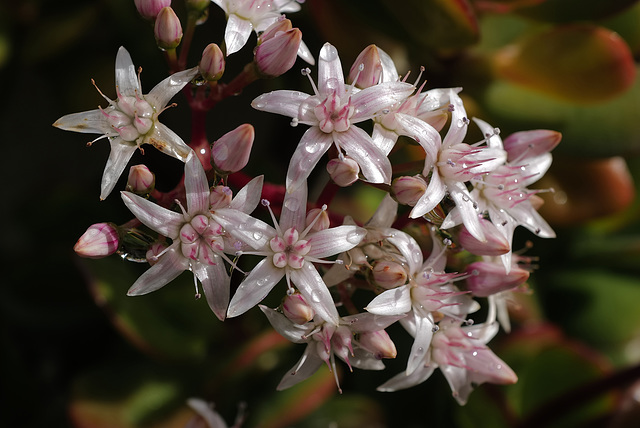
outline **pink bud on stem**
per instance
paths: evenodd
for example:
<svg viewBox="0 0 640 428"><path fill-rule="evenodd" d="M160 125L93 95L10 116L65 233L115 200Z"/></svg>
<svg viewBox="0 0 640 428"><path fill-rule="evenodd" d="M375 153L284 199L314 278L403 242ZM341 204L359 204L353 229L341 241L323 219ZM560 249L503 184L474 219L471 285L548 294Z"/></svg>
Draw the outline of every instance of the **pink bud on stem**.
<svg viewBox="0 0 640 428"><path fill-rule="evenodd" d="M111 223L99 223L91 225L79 239L75 245L74 250L79 256L89 258L99 259L115 253L119 247L119 237L117 227Z"/></svg>

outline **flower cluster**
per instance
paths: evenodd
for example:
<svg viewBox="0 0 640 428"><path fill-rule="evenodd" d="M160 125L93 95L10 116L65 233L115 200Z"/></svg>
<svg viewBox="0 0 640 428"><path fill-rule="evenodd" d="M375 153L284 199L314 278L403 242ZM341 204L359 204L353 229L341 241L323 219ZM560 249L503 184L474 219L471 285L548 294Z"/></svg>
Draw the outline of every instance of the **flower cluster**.
<svg viewBox="0 0 640 428"><path fill-rule="evenodd" d="M279 90L261 95L251 102L252 108L289 117L293 126L308 126L290 157L278 198L263 198L264 177L245 174L256 131L247 123L209 143L193 136L189 145L157 120L173 96L183 89L192 109L209 109L258 78L279 76L293 66L297 55L315 64L299 33L281 13L299 10L297 2L273 0L233 1L213 0L228 16L223 48L209 44L198 67L186 68L172 52L180 43L176 26L157 24L170 5L135 1L142 16L155 20L158 44L165 51L174 72L145 96L129 54L121 47L116 58L116 101L107 98L108 107L62 117L53 125L66 130L97 133L108 139L112 148L102 182L101 199L108 197L136 148L147 143L184 162L184 179L174 191L163 193L154 189L154 176L145 166L133 166L122 199L136 218L121 226L103 222L90 227L74 248L81 257L103 257L117 252L132 254L130 234L143 234L148 238L139 249L151 266L129 289L128 295L143 295L160 289L186 271L192 271L197 298L201 285L209 307L220 320L241 315L258 305L278 333L295 343L307 344L300 360L278 385L281 390L306 379L325 363L339 384L336 356L351 369L383 370L382 358L395 358L399 351L385 329L397 321L414 339L407 356L407 369L378 387L382 391L394 391L423 383L438 367L447 379L458 403L465 404L473 386L484 382L507 384L518 380L512 370L486 346L502 327L510 330L507 304L513 292L523 289L531 270L526 258L512 253L513 231L521 225L543 238L553 238L554 232L537 211L539 190L528 189L551 165L551 151L561 138L557 132L542 130L524 131L502 138L499 130L479 119L468 119L459 88L427 89L400 76L390 55L371 44L354 61L346 79L337 49L327 42L320 51L315 82L308 67L301 72L310 79L312 94L291 90ZM361 225L347 215L340 225L331 225L331 196L345 186L373 186L384 192L378 208L369 221ZM253 30L259 35L253 61L234 80L222 83L227 58L247 44ZM422 147L424 156L406 163L416 169L409 176L395 172L390 157L408 143ZM326 165L329 192L315 202L308 199L309 178L320 163ZM487 319L474 324L473 314L481 307L479 298L488 298ZM260 304L271 292L279 295L283 302L275 309ZM234 195L228 178L239 173L246 185ZM481 141L467 142L467 130L473 122L482 133ZM351 298L356 292L369 295L368 304L358 307ZM468 255L451 270L448 257L454 252ZM261 256L257 263L247 270L244 255ZM240 284L232 288L232 276Z"/></svg>

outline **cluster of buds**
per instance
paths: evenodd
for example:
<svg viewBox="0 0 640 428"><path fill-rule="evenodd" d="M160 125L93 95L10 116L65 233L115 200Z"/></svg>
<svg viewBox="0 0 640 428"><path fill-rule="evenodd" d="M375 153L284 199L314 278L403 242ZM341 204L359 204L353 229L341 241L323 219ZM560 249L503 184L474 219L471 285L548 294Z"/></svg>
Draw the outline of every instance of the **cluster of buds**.
<svg viewBox="0 0 640 428"><path fill-rule="evenodd" d="M156 119L174 95L183 89L197 117L258 78L273 78L290 70L298 56L314 65L301 33L282 13L299 10L297 2L213 0L228 16L224 42L207 44L197 67L177 71L144 96L130 56L122 47L116 60L117 99L106 108L64 116L54 125L67 130L98 133L109 139L113 150L103 178L102 199L109 194L134 151L145 142L184 162L184 180L171 193L155 190L155 176L144 164L131 167L122 200L136 218L120 227L106 222L91 226L76 244L75 251L83 257L104 257L118 252L129 254L133 236L151 266L129 289L128 295L143 295L160 289L187 270L193 273L196 298L203 292L210 309L222 321L259 307L276 330L290 340L307 346L301 359L277 387L284 389L304 380L325 363L339 384L336 357L351 369L381 370L385 359L402 355L385 329L398 321L414 339L404 371L378 387L382 391L394 391L423 383L437 367L443 371L458 402L464 405L474 385L486 382L505 384L516 382L516 374L486 346L502 326L507 331L510 327L506 309L511 293L524 290L531 270L527 259L512 252L513 231L520 225L547 239L555 233L537 212L539 190L528 189L551 165L551 150L561 141L559 133L543 130L519 132L502 140L499 130L479 119L472 119L484 135L481 141L465 143L469 120L458 88L423 90L425 85L412 84L401 78L391 57L374 45L368 46L354 61L346 80L336 47L326 43L319 52L317 85L307 67L302 72L311 82L313 94L284 89L261 95L250 104L254 109L289 116L292 125L309 126L291 156L281 192L283 200L262 199L264 176L243 177L244 187L234 194L228 177L246 169L255 137L253 125L245 123L207 144L204 120L194 121L195 136L188 145ZM339 187L372 185L386 192L372 218L361 226L347 214L337 227L328 211L334 190L333 186L316 203L308 200L308 178L327 152L327 180ZM167 1L135 1L141 16L153 21L158 47L173 52L182 42L182 25ZM410 175L395 175L389 156L404 136L424 148L423 168ZM258 35L253 59L231 82L222 83L228 57L245 46L253 30ZM247 271L233 294L230 279L246 253L261 259ZM274 309L259 304L281 282L287 283L281 304ZM356 289L370 294L369 304L358 308L351 298ZM193 0L186 3L193 16L205 14L205 2ZM475 324L473 317L487 297L487 319ZM448 255L465 252L452 269ZM166 55L172 69L181 65L172 54ZM373 126L370 134L358 125L366 121ZM187 58L188 44L182 45L180 58ZM251 215L260 203L263 213Z"/></svg>

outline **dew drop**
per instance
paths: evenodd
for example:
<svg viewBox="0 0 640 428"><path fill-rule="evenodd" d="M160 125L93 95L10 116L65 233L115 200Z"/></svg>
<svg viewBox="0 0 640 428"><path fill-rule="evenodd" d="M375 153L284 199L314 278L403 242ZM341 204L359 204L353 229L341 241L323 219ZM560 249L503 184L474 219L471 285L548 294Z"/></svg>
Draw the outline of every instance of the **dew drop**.
<svg viewBox="0 0 640 428"><path fill-rule="evenodd" d="M296 211L299 208L300 204L299 199L289 198L285 200L284 205L286 208L292 211Z"/></svg>
<svg viewBox="0 0 640 428"><path fill-rule="evenodd" d="M334 78L330 78L325 81L326 88L327 90L332 91L336 90L339 86L339 82L338 79Z"/></svg>
<svg viewBox="0 0 640 428"><path fill-rule="evenodd" d="M321 299L319 294L317 291L313 291L311 295L311 300L315 303L320 303Z"/></svg>
<svg viewBox="0 0 640 428"><path fill-rule="evenodd" d="M263 233L259 231L255 231L253 234L253 238L256 240L258 240L262 238L263 237Z"/></svg>
<svg viewBox="0 0 640 428"><path fill-rule="evenodd" d="M309 153L315 153L319 150L320 146L321 145L317 142L310 142L306 144L305 145L305 150Z"/></svg>
<svg viewBox="0 0 640 428"><path fill-rule="evenodd" d="M346 239L349 243L356 245L359 244L362 239L362 236L357 232L354 231L347 234Z"/></svg>

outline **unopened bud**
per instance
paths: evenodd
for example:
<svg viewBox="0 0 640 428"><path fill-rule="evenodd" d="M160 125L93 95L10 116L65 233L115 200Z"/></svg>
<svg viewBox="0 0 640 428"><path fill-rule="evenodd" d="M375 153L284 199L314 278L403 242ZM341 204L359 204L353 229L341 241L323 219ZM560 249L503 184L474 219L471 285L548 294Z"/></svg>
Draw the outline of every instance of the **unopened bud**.
<svg viewBox="0 0 640 428"><path fill-rule="evenodd" d="M362 89L373 86L379 83L383 68L382 65L378 47L373 44L366 47L357 57L349 72L348 81L354 83L355 79L355 86Z"/></svg>
<svg viewBox="0 0 640 428"><path fill-rule="evenodd" d="M465 226L462 227L458 237L460 245L469 252L476 255L493 256L497 256L505 254L511 251L510 243L492 222L484 218L480 218L480 225L484 233L486 240L485 242L480 241L471 235Z"/></svg>
<svg viewBox="0 0 640 428"><path fill-rule="evenodd" d="M161 10L165 7L170 7L171 3L171 0L134 0L135 5L138 12L143 18L148 19L155 19Z"/></svg>
<svg viewBox="0 0 640 428"><path fill-rule="evenodd" d="M524 159L536 157L552 150L558 145L562 138L562 134L556 131L539 129L541 130L534 130L517 132L508 136L503 142L504 148L508 154L508 159L510 162L517 161Z"/></svg>
<svg viewBox="0 0 640 428"><path fill-rule="evenodd" d="M199 64L199 71L204 79L208 81L216 81L220 79L224 73L226 64L224 54L216 43L210 43L203 51L202 58Z"/></svg>
<svg viewBox="0 0 640 428"><path fill-rule="evenodd" d="M345 187L350 185L357 181L360 170L358 163L353 159L349 157L344 157L340 158L335 158L330 160L327 164L326 168L332 179L338 186Z"/></svg>
<svg viewBox="0 0 640 428"><path fill-rule="evenodd" d="M467 268L467 272L471 275L466 279L467 288L474 295L480 297L486 297L504 291L512 289L526 282L529 277L529 272L521 268L516 265L512 265L509 273L506 273L504 266L500 263L495 263L481 261L470 264Z"/></svg>
<svg viewBox="0 0 640 428"><path fill-rule="evenodd" d="M298 293L294 293L294 294L286 296L283 301L283 311L285 316L291 321L296 324L302 325L312 320L315 315L314 311L306 302L302 295Z"/></svg>
<svg viewBox="0 0 640 428"><path fill-rule="evenodd" d="M330 220L327 211L320 208L314 208L309 210L306 217L306 227L313 223L311 230L316 232L330 228Z"/></svg>
<svg viewBox="0 0 640 428"><path fill-rule="evenodd" d="M392 193L395 199L401 204L412 206L414 206L425 193L427 189L427 183L421 176L403 176L395 179L392 183Z"/></svg>
<svg viewBox="0 0 640 428"><path fill-rule="evenodd" d="M214 142L211 151L211 157L212 163L218 172L222 174L228 174L239 171L247 165L252 147L255 133L253 126L250 124L243 124L222 136L221 138Z"/></svg>
<svg viewBox="0 0 640 428"><path fill-rule="evenodd" d="M182 27L179 19L171 7L164 7L157 15L154 28L154 33L158 47L164 50L169 50L174 49L179 45L183 35Z"/></svg>
<svg viewBox="0 0 640 428"><path fill-rule="evenodd" d="M387 261L379 261L375 263L372 272L373 278L376 284L386 289L394 288L405 284L407 279L407 274L405 268L397 262Z"/></svg>
<svg viewBox="0 0 640 428"><path fill-rule="evenodd" d="M349 356L351 354L353 354L352 343L353 334L349 328L345 326L339 326L335 331L331 337L331 342L332 348L336 355L340 358L344 360L350 367Z"/></svg>
<svg viewBox="0 0 640 428"><path fill-rule="evenodd" d="M374 355L375 359L394 358L397 356L397 351L395 345L385 330L380 330L378 331L371 331L363 332L359 334L358 342L361 347Z"/></svg>
<svg viewBox="0 0 640 428"><path fill-rule="evenodd" d="M302 40L302 34L300 30L296 28L290 28L292 24L285 19L276 22L269 27L261 36L255 51L255 63L260 73L267 77L276 77L281 75L292 68L296 60L298 50ZM288 27L289 29L283 30Z"/></svg>
<svg viewBox="0 0 640 428"><path fill-rule="evenodd" d="M216 209L224 208L229 206L232 200L233 193L229 187L219 185L211 189L209 198L210 208L212 211Z"/></svg>
<svg viewBox="0 0 640 428"><path fill-rule="evenodd" d="M154 242L149 248L146 253L146 258L148 263L152 266L157 262L160 255L166 250L167 246L163 243L159 242Z"/></svg>
<svg viewBox="0 0 640 428"><path fill-rule="evenodd" d="M150 193L154 189L155 183L155 176L144 164L138 164L140 165L135 165L130 168L126 188L126 190L141 195Z"/></svg>
<svg viewBox="0 0 640 428"><path fill-rule="evenodd" d="M74 246L74 250L78 255L82 257L99 259L115 253L119 247L119 237L116 226L110 223L98 223L90 226L80 238Z"/></svg>

